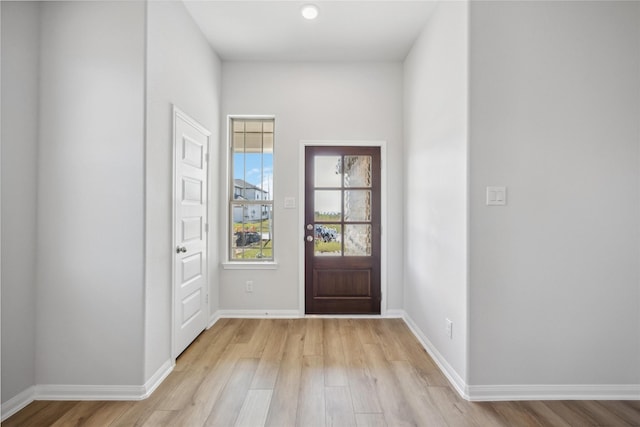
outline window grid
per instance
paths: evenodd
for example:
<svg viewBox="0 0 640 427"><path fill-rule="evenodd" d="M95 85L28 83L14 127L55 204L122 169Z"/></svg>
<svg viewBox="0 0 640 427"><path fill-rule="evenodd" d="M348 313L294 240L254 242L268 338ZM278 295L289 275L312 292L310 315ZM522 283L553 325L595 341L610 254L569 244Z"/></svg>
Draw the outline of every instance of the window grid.
<svg viewBox="0 0 640 427"><path fill-rule="evenodd" d="M231 169L230 178L231 182L229 208L229 261L260 262L273 261L273 166L274 124L274 119L232 118L230 122L230 160Z"/></svg>

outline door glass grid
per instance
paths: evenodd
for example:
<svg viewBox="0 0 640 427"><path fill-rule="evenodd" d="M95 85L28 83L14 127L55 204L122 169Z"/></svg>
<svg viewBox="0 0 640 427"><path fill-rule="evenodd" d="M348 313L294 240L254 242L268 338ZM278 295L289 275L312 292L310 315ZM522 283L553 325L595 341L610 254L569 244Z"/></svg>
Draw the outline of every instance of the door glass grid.
<svg viewBox="0 0 640 427"><path fill-rule="evenodd" d="M371 245L372 237L372 193L371 189L372 183L371 173L372 157L367 155L323 156L314 156L314 256L370 256L372 249Z"/></svg>

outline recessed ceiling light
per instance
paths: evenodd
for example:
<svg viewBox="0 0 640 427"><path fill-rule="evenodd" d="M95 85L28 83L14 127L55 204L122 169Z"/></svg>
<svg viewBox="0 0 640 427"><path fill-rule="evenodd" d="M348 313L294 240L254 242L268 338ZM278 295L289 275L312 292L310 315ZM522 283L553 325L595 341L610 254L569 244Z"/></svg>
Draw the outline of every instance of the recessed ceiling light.
<svg viewBox="0 0 640 427"><path fill-rule="evenodd" d="M301 12L302 16L306 19L309 20L313 20L317 18L319 14L319 10L317 6L312 4L307 4L302 7Z"/></svg>

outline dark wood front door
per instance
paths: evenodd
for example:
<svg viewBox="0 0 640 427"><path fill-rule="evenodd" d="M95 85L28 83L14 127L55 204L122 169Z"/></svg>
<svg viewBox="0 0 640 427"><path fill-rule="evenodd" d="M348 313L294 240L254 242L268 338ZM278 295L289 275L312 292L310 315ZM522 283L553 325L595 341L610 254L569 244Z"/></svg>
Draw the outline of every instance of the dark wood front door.
<svg viewBox="0 0 640 427"><path fill-rule="evenodd" d="M380 167L380 147L360 147L308 146L305 153L305 310L307 314L380 314L381 291L380 278L381 231L380 224L380 196L381 190Z"/></svg>

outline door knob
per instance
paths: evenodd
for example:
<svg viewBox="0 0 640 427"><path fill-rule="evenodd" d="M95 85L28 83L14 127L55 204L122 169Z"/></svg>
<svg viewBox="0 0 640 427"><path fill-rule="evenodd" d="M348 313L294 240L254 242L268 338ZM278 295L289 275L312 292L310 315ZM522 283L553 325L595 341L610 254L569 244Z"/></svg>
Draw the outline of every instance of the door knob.
<svg viewBox="0 0 640 427"><path fill-rule="evenodd" d="M186 247L182 246L178 246L176 250L177 253L186 253L187 251Z"/></svg>
<svg viewBox="0 0 640 427"><path fill-rule="evenodd" d="M306 229L310 231L313 230L313 225L311 224L307 224Z"/></svg>
<svg viewBox="0 0 640 427"><path fill-rule="evenodd" d="M308 235L310 236L306 236L306 240L309 242L312 242L313 240L313 236L312 236Z"/></svg>

